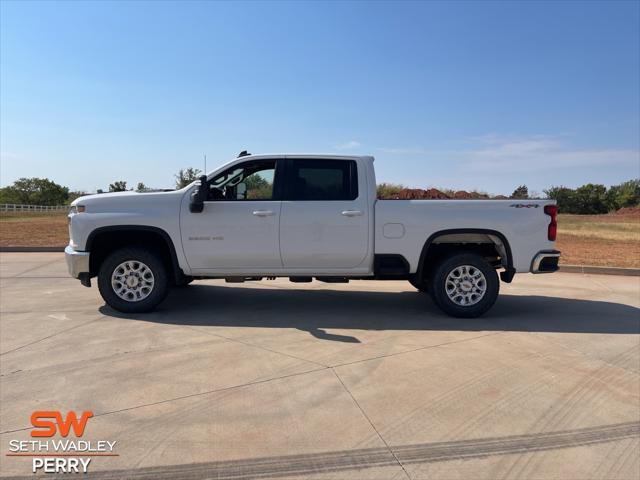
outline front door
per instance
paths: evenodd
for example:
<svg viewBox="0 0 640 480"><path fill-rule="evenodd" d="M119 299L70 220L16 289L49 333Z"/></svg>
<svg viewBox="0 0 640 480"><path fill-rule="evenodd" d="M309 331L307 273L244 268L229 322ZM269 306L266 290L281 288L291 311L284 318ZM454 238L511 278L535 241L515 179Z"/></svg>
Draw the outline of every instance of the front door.
<svg viewBox="0 0 640 480"><path fill-rule="evenodd" d="M281 210L281 201L276 199L274 187L277 181L276 170L277 160L254 160L234 165L208 181L208 197L201 213L191 213L184 205L181 217L181 235L187 261L193 271L207 271L244 272L253 270L282 268L279 246L279 226Z"/></svg>

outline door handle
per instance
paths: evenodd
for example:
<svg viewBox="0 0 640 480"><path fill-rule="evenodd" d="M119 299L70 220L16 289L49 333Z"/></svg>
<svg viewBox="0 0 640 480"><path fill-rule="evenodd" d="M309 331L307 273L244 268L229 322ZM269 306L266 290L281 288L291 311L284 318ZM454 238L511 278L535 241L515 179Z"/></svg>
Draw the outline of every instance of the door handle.
<svg viewBox="0 0 640 480"><path fill-rule="evenodd" d="M252 212L252 214L255 216L264 217L271 216L275 215L275 212L271 210L257 210Z"/></svg>
<svg viewBox="0 0 640 480"><path fill-rule="evenodd" d="M363 211L357 210L346 210L341 212L342 215L350 217L358 216L362 216L363 215Z"/></svg>

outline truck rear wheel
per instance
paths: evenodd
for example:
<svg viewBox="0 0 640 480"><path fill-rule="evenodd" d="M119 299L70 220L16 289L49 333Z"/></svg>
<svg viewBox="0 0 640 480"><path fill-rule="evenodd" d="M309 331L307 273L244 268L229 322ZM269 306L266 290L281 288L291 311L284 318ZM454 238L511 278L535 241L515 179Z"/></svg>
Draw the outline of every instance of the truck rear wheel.
<svg viewBox="0 0 640 480"><path fill-rule="evenodd" d="M168 292L169 283L167 270L161 259L154 253L142 248L131 247L118 250L109 255L102 263L98 275L98 285L101 295L107 304L116 310L127 313L138 313L151 311L164 300Z"/></svg>
<svg viewBox="0 0 640 480"><path fill-rule="evenodd" d="M496 301L499 291L499 280L497 272L482 256L470 253L455 254L441 262L433 271L431 282L431 296L438 307L446 313L452 316L464 318L474 318L483 314L491 308Z"/></svg>

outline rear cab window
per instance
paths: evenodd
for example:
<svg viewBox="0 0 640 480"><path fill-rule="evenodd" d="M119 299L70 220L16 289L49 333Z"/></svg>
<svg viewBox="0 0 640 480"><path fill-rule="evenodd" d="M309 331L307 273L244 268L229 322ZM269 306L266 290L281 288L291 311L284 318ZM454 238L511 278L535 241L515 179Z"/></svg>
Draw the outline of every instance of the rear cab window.
<svg viewBox="0 0 640 480"><path fill-rule="evenodd" d="M289 165L285 196L287 200L308 201L334 201L355 200L358 196L358 188L357 165L355 161L351 160L317 159L293 159Z"/></svg>

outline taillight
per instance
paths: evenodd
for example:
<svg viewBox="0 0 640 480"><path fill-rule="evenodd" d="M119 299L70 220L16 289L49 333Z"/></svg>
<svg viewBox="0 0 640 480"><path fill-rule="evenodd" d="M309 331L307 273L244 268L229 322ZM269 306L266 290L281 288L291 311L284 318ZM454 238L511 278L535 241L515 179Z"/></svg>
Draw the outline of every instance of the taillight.
<svg viewBox="0 0 640 480"><path fill-rule="evenodd" d="M558 209L557 205L545 205L544 208L544 212L551 217L550 222L548 226L548 240L552 241L556 241L557 231L557 219Z"/></svg>

